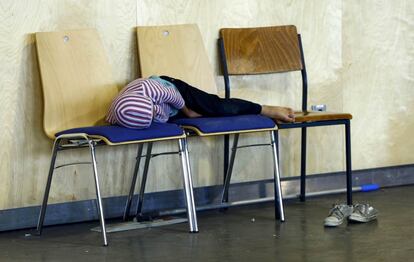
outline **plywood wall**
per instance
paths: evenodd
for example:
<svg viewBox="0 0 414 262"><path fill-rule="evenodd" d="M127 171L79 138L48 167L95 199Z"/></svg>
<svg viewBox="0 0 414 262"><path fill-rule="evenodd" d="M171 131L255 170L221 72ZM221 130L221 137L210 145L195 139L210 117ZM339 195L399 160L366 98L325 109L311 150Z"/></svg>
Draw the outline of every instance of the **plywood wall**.
<svg viewBox="0 0 414 262"><path fill-rule="evenodd" d="M41 89L33 36L34 32L94 27L98 29L114 71L117 83L121 86L138 76L136 45L134 27L140 25L198 23L220 88L224 87L219 73L216 44L219 28L287 24L296 24L303 38L309 81L309 104L325 103L331 111L349 111L355 116L352 122L353 168L360 169L414 163L414 119L412 115L414 111L414 52L412 46L414 39L414 2L408 0L394 1L344 1L336 0L300 1L265 0L257 1L231 0L224 1L158 0L94 0L90 1L72 0L51 1L1 0L0 5L0 130L0 209L39 205L46 179L52 142L42 132L42 106ZM236 84L232 95L266 104L282 104L300 108L300 83L298 74L269 76L236 77L231 80ZM317 128L309 131L309 174L344 170L343 132L339 127ZM125 195L132 171L136 146L98 149L98 158L104 196ZM193 174L196 187L221 183L222 138L197 139L189 139ZM82 166L60 169L54 179L51 194L51 203L94 198L93 182L89 167ZM252 156L248 150L241 151L235 167L235 182L271 178L270 150L263 149ZM180 166L175 156L154 159L148 184L149 192L179 188L181 184ZM299 175L299 131L281 131L283 176ZM64 152L58 162L90 157L86 152ZM240 142L245 143L266 141L269 137L260 135L249 135ZM156 146L154 150L175 149L175 144L166 143Z"/></svg>
<svg viewBox="0 0 414 262"><path fill-rule="evenodd" d="M343 29L343 47L344 59L341 74L343 89L344 110L358 112L353 123L353 142L357 147L353 155L356 168L365 168L413 163L414 155L414 51L413 47L414 39L414 1L383 1L348 1L344 2L343 23L348 25Z"/></svg>

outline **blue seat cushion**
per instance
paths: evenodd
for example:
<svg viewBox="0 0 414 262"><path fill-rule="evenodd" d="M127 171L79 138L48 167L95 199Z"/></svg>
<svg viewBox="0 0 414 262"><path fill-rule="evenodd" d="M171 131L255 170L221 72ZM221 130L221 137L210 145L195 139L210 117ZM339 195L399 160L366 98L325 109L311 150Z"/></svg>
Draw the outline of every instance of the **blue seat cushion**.
<svg viewBox="0 0 414 262"><path fill-rule="evenodd" d="M273 120L267 117L260 115L238 115L240 116L218 117L211 117L189 118L182 118L173 120L172 122L183 126L191 126L196 128L205 134L212 133L230 132L246 130L253 130L270 128L274 128L275 124Z"/></svg>
<svg viewBox="0 0 414 262"><path fill-rule="evenodd" d="M85 133L89 135L92 135L104 137L108 140L113 143L123 143L131 141L136 141L154 139L166 138L170 137L179 136L183 134L183 130L175 124L167 123L155 123L153 122L150 127L143 129L133 129L122 127L117 125L99 126L95 126L76 128L70 129L57 133L56 137L63 134L81 133Z"/></svg>

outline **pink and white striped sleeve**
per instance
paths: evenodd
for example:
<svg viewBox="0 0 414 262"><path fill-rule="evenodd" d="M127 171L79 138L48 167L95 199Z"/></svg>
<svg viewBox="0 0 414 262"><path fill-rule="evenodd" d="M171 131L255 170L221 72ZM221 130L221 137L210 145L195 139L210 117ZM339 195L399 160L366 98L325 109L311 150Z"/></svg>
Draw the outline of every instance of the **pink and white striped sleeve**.
<svg viewBox="0 0 414 262"><path fill-rule="evenodd" d="M155 104L159 105L163 104L167 104L176 109L180 109L184 107L185 102L181 95L176 88L169 88L165 87L157 81L151 79L147 79L143 84L144 95L145 94L152 98Z"/></svg>
<svg viewBox="0 0 414 262"><path fill-rule="evenodd" d="M153 117L153 104L150 98L140 95L136 94L129 92L131 93L125 93L117 97L113 102L110 108L108 115L106 119L109 123L113 124L117 124L128 128L141 129L149 127L151 125Z"/></svg>

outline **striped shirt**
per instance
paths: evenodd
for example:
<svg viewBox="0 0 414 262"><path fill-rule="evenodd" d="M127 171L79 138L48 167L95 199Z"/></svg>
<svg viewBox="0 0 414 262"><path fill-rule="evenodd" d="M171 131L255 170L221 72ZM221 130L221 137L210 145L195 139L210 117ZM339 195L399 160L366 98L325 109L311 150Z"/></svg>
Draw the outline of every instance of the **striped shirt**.
<svg viewBox="0 0 414 262"><path fill-rule="evenodd" d="M109 109L106 119L110 124L117 124L129 128L142 129L150 126L152 121L163 123L168 121L171 113L176 109L180 109L184 107L185 103L182 97L176 88L166 87L158 81L151 79L145 79L141 78L133 81L126 86L113 101Z"/></svg>

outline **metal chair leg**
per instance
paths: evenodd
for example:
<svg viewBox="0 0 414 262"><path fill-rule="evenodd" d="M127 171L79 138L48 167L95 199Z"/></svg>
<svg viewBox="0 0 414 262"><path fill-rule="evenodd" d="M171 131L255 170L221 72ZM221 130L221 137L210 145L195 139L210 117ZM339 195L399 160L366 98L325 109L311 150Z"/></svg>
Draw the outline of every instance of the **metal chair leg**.
<svg viewBox="0 0 414 262"><path fill-rule="evenodd" d="M102 201L99 184L98 174L97 167L95 149L95 143L97 142L92 141L88 141L89 146L90 148L92 160L92 164L94 175L95 184L97 199L97 203L98 213L100 217L100 222L101 226L104 245L104 247L108 245L106 232L104 216Z"/></svg>
<svg viewBox="0 0 414 262"><path fill-rule="evenodd" d="M275 131L274 133L275 139L276 151L277 155L277 159L280 164L280 152L279 139L279 135L278 131Z"/></svg>
<svg viewBox="0 0 414 262"><path fill-rule="evenodd" d="M180 138L179 141L179 152L181 160L183 172L184 188L186 203L187 209L187 213L189 224L191 234L198 232L198 228L196 212L195 205L193 190L193 186L190 166L189 163L189 158L187 142L186 138Z"/></svg>
<svg viewBox="0 0 414 262"><path fill-rule="evenodd" d="M347 191L347 203L348 205L352 205L352 175L351 154L351 138L350 121L348 120L345 124L345 128L346 158L346 171Z"/></svg>
<svg viewBox="0 0 414 262"><path fill-rule="evenodd" d="M228 202L228 194L231 177L233 169L234 162L236 154L239 136L239 134L235 134L234 137L232 149L231 153L230 162L227 170L223 187L222 198L221 202L223 203Z"/></svg>
<svg viewBox="0 0 414 262"><path fill-rule="evenodd" d="M137 219L139 219L139 217L142 213L142 210L144 198L145 189L147 178L150 161L152 156L151 157L153 143L151 142L150 141L147 145L146 157L145 160L144 169L141 182L139 195L138 197L138 201L137 205L136 214Z"/></svg>
<svg viewBox="0 0 414 262"><path fill-rule="evenodd" d="M229 141L230 135L224 135L224 146L223 163L223 185L224 183L226 178L226 174L228 169L229 163Z"/></svg>
<svg viewBox="0 0 414 262"><path fill-rule="evenodd" d="M130 188L129 195L128 195L124 211L123 219L125 222L128 218L130 214L130 209L135 189L140 163L141 158L144 144L142 143L143 144L139 144L138 149L135 166Z"/></svg>
<svg viewBox="0 0 414 262"><path fill-rule="evenodd" d="M300 183L300 201L305 202L306 200L306 158L307 148L306 150L307 144L307 129L306 127L302 127L301 138L301 164Z"/></svg>
<svg viewBox="0 0 414 262"><path fill-rule="evenodd" d="M38 220L37 229L37 233L39 236L42 232L47 205L50 189L53 175L55 167L55 163L59 147L60 139L56 139L53 146L52 153L51 161L45 190L43 200L40 211Z"/></svg>
<svg viewBox="0 0 414 262"><path fill-rule="evenodd" d="M273 155L274 171L274 180L275 202L276 204L275 209L275 214L276 218L279 218L281 222L285 221L284 209L283 204L282 192L280 178L279 166L278 159L277 148L276 143L277 131L271 131L271 142Z"/></svg>

